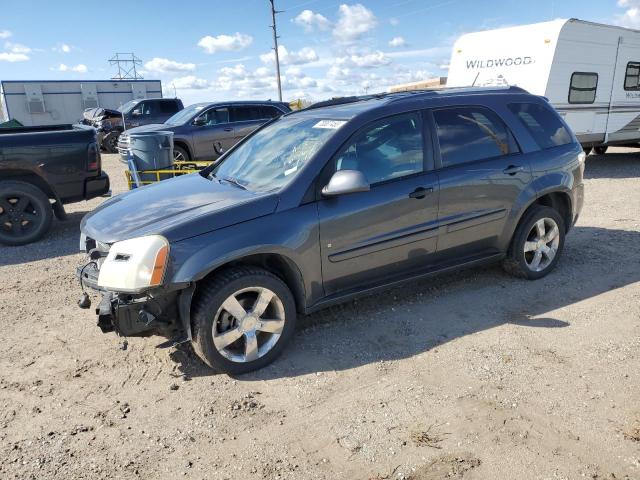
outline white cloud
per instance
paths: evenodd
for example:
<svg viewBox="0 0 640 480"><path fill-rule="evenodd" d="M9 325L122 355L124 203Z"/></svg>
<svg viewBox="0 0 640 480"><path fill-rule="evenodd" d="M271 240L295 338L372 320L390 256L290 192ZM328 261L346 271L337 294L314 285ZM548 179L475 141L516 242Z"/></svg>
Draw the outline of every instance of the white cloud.
<svg viewBox="0 0 640 480"><path fill-rule="evenodd" d="M5 41L4 47L5 45L5 50L6 50L12 53L21 54L27 54L31 52L32 50L31 48L24 45L18 43L6 42Z"/></svg>
<svg viewBox="0 0 640 480"><path fill-rule="evenodd" d="M233 35L219 35L215 37L210 36L206 36L200 39L197 45L204 49L206 53L213 54L219 51L236 51L248 47L253 42L253 38L248 35L237 32Z"/></svg>
<svg viewBox="0 0 640 480"><path fill-rule="evenodd" d="M0 52L0 61L4 61L12 63L16 62L27 61L29 60L29 56L26 55L22 53L2 52Z"/></svg>
<svg viewBox="0 0 640 480"><path fill-rule="evenodd" d="M170 83L177 89L197 90L206 89L210 87L212 83L207 80L197 77L193 75L188 75L188 76L176 78Z"/></svg>
<svg viewBox="0 0 640 480"><path fill-rule="evenodd" d="M0 39L6 39L12 36L12 32L8 30L0 30Z"/></svg>
<svg viewBox="0 0 640 480"><path fill-rule="evenodd" d="M70 53L74 48L74 47L68 44L64 43L60 43L53 47L52 46L52 51L54 51L60 53Z"/></svg>
<svg viewBox="0 0 640 480"><path fill-rule="evenodd" d="M294 51L288 51L284 45L279 45L278 50L280 63L283 65L297 65L310 63L318 60L318 55L314 49L309 47L304 47L296 52ZM275 55L273 51L260 55L260 59L264 64L275 63Z"/></svg>
<svg viewBox="0 0 640 480"><path fill-rule="evenodd" d="M79 64L75 66L69 66L65 64L62 63L55 69L61 72L67 72L86 73L88 70L87 66L83 64Z"/></svg>
<svg viewBox="0 0 640 480"><path fill-rule="evenodd" d="M144 64L145 69L152 72L164 73L173 72L190 72L195 70L196 66L194 63L182 63L164 58L155 57L149 61Z"/></svg>
<svg viewBox="0 0 640 480"><path fill-rule="evenodd" d="M617 5L622 8L626 9L624 13L616 16L616 23L623 26L630 27L640 27L640 0L618 0Z"/></svg>
<svg viewBox="0 0 640 480"><path fill-rule="evenodd" d="M299 15L295 17L292 21L300 26L304 27L305 31L309 32L313 31L317 28L319 30L326 30L330 27L330 23L328 19L319 13L315 13L311 10L306 9L302 11Z"/></svg>
<svg viewBox="0 0 640 480"><path fill-rule="evenodd" d="M399 36L397 36L388 42L388 46L396 48L398 47L402 47L406 46L407 42L406 41L403 37Z"/></svg>
<svg viewBox="0 0 640 480"><path fill-rule="evenodd" d="M398 19L394 17L391 17L389 20L390 25L395 26L399 25L399 23L400 23Z"/></svg>
<svg viewBox="0 0 640 480"><path fill-rule="evenodd" d="M347 65L365 68L371 68L378 67L389 64L391 60L383 51L376 51L371 53L359 54L354 54L336 59L336 63L339 65Z"/></svg>
<svg viewBox="0 0 640 480"><path fill-rule="evenodd" d="M352 42L358 39L371 30L377 25L377 20L373 12L365 7L361 4L356 4L352 5L342 4L339 8L339 18L334 28L333 33L334 37L339 41L346 43Z"/></svg>

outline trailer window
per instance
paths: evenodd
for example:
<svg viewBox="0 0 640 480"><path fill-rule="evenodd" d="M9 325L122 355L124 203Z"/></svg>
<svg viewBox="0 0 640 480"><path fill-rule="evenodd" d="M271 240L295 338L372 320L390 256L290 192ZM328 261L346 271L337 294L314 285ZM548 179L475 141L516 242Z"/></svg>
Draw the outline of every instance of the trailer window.
<svg viewBox="0 0 640 480"><path fill-rule="evenodd" d="M567 144L572 142L571 136L565 127L557 114L548 107L542 105L530 103L512 103L507 106L518 118L523 125L531 135L540 148L544 149Z"/></svg>
<svg viewBox="0 0 640 480"><path fill-rule="evenodd" d="M574 72L571 77L568 102L574 104L590 104L595 102L598 79L597 73L581 72Z"/></svg>
<svg viewBox="0 0 640 480"><path fill-rule="evenodd" d="M626 68L624 88L626 90L640 90L640 62L629 62Z"/></svg>

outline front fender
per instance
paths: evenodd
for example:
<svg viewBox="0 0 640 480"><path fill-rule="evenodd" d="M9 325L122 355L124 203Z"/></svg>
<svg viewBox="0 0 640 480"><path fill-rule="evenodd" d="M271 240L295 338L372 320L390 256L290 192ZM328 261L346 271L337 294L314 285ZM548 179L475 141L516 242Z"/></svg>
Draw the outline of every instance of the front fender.
<svg viewBox="0 0 640 480"><path fill-rule="evenodd" d="M171 252L173 267L170 283L179 284L199 281L213 271L230 263L252 255L263 254L273 254L281 256L297 268L302 279L306 306L310 304L316 299L322 297L322 290L317 209L315 204L309 204L294 209L272 214L177 242L171 244Z"/></svg>

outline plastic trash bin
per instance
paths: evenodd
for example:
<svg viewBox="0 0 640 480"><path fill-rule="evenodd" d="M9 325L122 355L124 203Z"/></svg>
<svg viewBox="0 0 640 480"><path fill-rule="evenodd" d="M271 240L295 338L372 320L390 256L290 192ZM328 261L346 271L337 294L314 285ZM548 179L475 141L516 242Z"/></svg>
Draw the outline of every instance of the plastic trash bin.
<svg viewBox="0 0 640 480"><path fill-rule="evenodd" d="M153 131L149 132L129 133L129 156L133 159L137 171L173 170L173 132L167 131ZM174 177L172 173L154 174L139 173L139 177L142 182L156 181Z"/></svg>

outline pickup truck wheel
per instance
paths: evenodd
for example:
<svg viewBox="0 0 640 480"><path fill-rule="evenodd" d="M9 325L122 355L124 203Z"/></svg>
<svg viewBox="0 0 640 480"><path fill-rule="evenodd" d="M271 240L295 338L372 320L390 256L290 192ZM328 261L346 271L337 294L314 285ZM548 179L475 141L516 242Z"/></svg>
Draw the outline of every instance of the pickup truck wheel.
<svg viewBox="0 0 640 480"><path fill-rule="evenodd" d="M249 372L263 367L272 362L282 351L294 333L296 321L296 309L293 297L289 289L281 279L266 270L253 267L238 267L223 272L204 284L194 302L192 331L194 349L204 362L217 371L233 375Z"/></svg>
<svg viewBox="0 0 640 480"><path fill-rule="evenodd" d="M52 207L46 194L36 187L26 182L14 181L1 181L0 186L0 243L8 245L23 245L39 239L47 232L51 225L53 214Z"/></svg>
<svg viewBox="0 0 640 480"><path fill-rule="evenodd" d="M174 146L173 155L174 161L179 162L188 161L190 158L188 152L183 148L178 146Z"/></svg>
<svg viewBox="0 0 640 480"><path fill-rule="evenodd" d="M524 216L516 230L503 265L504 269L512 275L531 280L540 278L548 274L555 266L561 254L564 245L565 233L565 226L561 215L553 208L541 206L535 206Z"/></svg>

